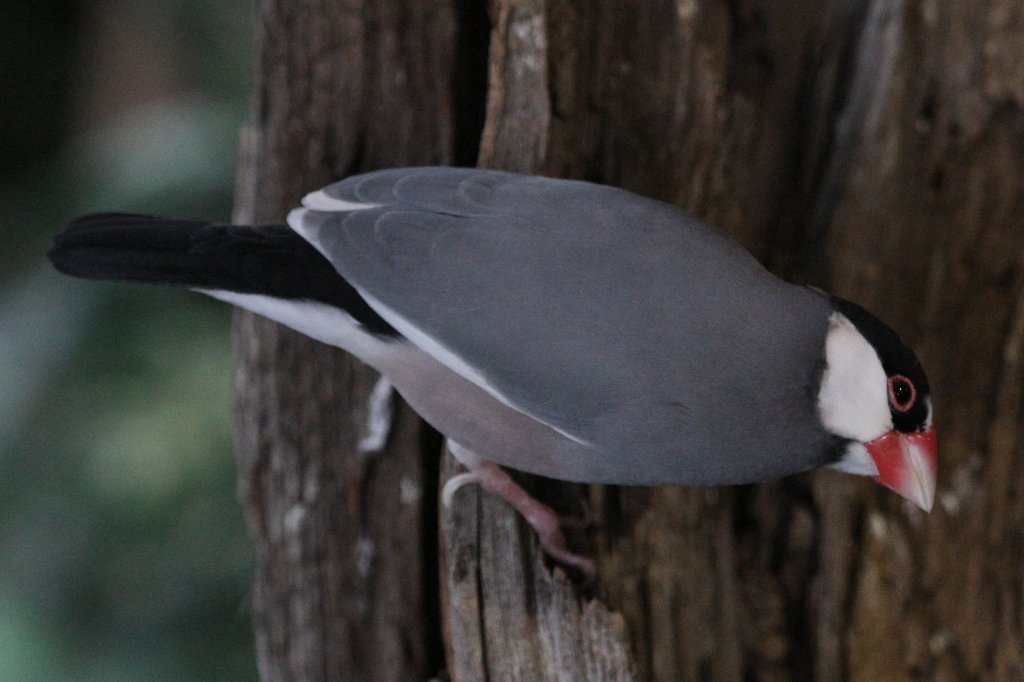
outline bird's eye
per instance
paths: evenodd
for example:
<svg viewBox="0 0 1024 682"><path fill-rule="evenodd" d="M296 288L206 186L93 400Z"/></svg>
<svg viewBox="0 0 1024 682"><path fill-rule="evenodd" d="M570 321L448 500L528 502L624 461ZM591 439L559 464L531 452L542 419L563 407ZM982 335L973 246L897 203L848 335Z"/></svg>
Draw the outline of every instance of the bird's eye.
<svg viewBox="0 0 1024 682"><path fill-rule="evenodd" d="M913 406L916 399L916 390L913 383L907 378L901 375L894 375L888 378L888 385L889 401L892 408L898 412L908 412Z"/></svg>

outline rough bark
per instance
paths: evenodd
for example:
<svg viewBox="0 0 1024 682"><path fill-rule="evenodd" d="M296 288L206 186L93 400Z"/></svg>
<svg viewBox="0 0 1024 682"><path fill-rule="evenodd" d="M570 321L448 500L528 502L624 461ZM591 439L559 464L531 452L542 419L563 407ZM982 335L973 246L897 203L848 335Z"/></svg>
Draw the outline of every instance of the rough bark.
<svg viewBox="0 0 1024 682"><path fill-rule="evenodd" d="M260 672L265 679L411 680L427 678L440 668L436 609L436 529L433 515L437 459L423 457L425 435L416 417L400 404L384 451L361 453L356 445L365 432L368 398L377 376L339 351L320 345L256 316L239 313L236 332L240 493L257 549L253 604ZM243 222L279 222L305 192L358 171L387 166L451 162L456 140L455 90L453 74L458 43L455 5L447 0L407 2L362 1L295 3L269 0L260 4L252 120L243 134L237 218Z"/></svg>
<svg viewBox="0 0 1024 682"><path fill-rule="evenodd" d="M823 679L1016 679L1021 675L1020 504L1013 491L1022 476L1013 453L1021 441L1024 241L1021 229L1024 114L1023 13L1009 2L709 2L585 3L562 0L510 0L496 4L487 123L479 161L484 165L603 180L678 203L726 228L781 275L828 288L881 312L917 349L931 371L942 450L938 509L928 517L866 481L824 471L745 489L591 489L588 497L596 518L589 545L600 563L597 594L568 598L566 581L551 577L528 533L499 505L467 498L460 505L481 505L479 527L467 535L443 525L455 679ZM550 501L572 507L573 486L547 486ZM583 648L568 663L549 642ZM595 677L593 661L616 661ZM585 648L596 641L613 643L603 651ZM470 513L456 507L454 528Z"/></svg>
<svg viewBox="0 0 1024 682"><path fill-rule="evenodd" d="M443 604L438 615L430 606L433 480L411 415L401 413L387 453L368 460L355 453L370 376L338 354L250 317L239 321L242 491L258 548L256 615L263 675L268 678L421 679L436 672L438 618L444 623L448 669L454 680L1020 679L1024 651L1019 484L1024 374L1024 197L1024 14L1013 0L891 0L770 2L766 0L494 0L486 94L454 51L476 44L464 3L364 2L264 5L254 124L245 137L252 162L241 184L245 217L276 221L307 189L360 168L445 160L474 146L464 113L487 102L479 164L603 181L680 204L726 228L780 275L835 291L880 312L917 349L931 375L942 452L937 509L927 517L866 480L822 471L746 488L591 489L525 479L558 508L577 512L586 499L595 524L573 541L596 557L601 575L595 588L576 586L539 554L534 537L500 501L464 489L441 518ZM403 505L403 478L423 495Z"/></svg>

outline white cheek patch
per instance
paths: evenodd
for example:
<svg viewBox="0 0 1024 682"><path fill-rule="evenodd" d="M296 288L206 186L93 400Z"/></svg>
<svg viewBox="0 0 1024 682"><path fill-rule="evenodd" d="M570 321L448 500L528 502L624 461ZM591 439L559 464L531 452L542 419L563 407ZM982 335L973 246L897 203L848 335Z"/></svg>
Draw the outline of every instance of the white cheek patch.
<svg viewBox="0 0 1024 682"><path fill-rule="evenodd" d="M864 445L858 442L851 442L847 446L839 460L826 466L832 469L848 474L866 476L877 476L879 472L877 466Z"/></svg>
<svg viewBox="0 0 1024 682"><path fill-rule="evenodd" d="M877 352L849 320L839 313L832 313L826 338L825 358L826 362L818 398L819 415L825 428L832 434L861 442L873 440L893 428L888 402L887 379Z"/></svg>

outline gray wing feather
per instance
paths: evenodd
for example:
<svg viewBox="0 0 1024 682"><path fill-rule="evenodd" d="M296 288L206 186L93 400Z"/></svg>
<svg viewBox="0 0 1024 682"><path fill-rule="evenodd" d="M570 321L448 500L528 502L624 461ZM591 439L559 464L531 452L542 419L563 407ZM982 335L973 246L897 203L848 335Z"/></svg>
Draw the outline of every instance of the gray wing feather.
<svg viewBox="0 0 1024 682"><path fill-rule="evenodd" d="M392 325L396 317L455 356L456 370L484 383L509 405L594 448L594 458L616 458L614 475L624 482L735 482L769 477L819 465L825 437L812 410L829 309L822 295L777 280L731 239L679 209L614 188L587 183L471 169L416 168L388 170L354 177L321 190L329 200L373 205L360 211L305 211L299 229Z"/></svg>

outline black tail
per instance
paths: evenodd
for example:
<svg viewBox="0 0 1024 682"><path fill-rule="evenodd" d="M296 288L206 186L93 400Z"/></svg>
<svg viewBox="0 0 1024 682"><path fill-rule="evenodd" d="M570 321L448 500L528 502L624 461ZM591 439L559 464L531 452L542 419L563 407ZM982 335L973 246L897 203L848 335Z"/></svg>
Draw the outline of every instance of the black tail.
<svg viewBox="0 0 1024 682"><path fill-rule="evenodd" d="M65 231L56 236L48 257L58 270L68 275L89 279L139 282L266 295L279 298L309 300L336 306L346 311L372 333L392 335L396 332L358 294L321 254L287 226L242 226L160 218L153 216L109 213L84 216L71 223Z"/></svg>

